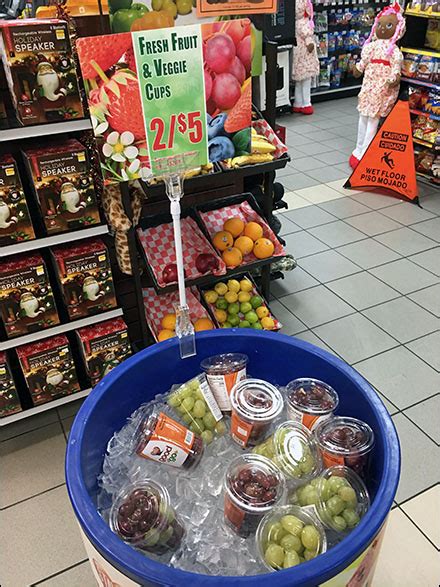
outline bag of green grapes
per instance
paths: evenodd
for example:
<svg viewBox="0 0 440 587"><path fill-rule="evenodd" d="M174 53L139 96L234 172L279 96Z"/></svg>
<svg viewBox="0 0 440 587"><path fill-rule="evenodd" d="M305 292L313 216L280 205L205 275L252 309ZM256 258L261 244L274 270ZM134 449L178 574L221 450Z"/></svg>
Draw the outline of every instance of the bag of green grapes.
<svg viewBox="0 0 440 587"><path fill-rule="evenodd" d="M217 403L206 379L205 375L202 374L173 389L166 396L165 400L182 422L189 427L190 430L201 436L205 444L210 444L215 437L224 434L226 427L223 419L223 415Z"/></svg>

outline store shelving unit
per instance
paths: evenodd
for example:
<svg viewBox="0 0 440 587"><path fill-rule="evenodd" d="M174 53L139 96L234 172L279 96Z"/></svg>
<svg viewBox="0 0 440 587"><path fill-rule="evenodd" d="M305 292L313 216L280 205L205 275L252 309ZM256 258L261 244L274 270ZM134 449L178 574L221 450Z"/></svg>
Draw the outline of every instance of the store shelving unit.
<svg viewBox="0 0 440 587"><path fill-rule="evenodd" d="M39 137L46 136L50 126L50 135L68 134L74 132L90 130L92 129L91 122L89 119L80 119L55 123L51 123L50 125L38 125L19 127L1 130L0 131L0 142L7 142Z"/></svg>
<svg viewBox="0 0 440 587"><path fill-rule="evenodd" d="M406 22L406 33L402 40L401 47L401 51L405 54L430 57L440 59L440 52L424 46L429 19L440 19L440 12L431 12L414 10L409 7L405 10ZM408 89L415 88L430 90L440 92L440 82L433 80L408 77L402 77L401 81L405 84ZM436 153L440 153L440 144L438 141L434 142L429 142L417 137L413 137L414 149L417 157L420 153L422 148L430 150ZM440 115L430 112L412 108L410 110L412 117L422 116L430 119L434 121L440 121ZM417 175L421 180L436 184L440 184L440 178L434 177L433 175L418 171Z"/></svg>

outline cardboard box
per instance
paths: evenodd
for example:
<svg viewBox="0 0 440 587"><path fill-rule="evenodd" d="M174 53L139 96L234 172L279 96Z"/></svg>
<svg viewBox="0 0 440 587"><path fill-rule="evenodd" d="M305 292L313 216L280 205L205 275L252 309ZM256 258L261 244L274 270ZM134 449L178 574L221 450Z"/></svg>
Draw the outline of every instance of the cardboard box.
<svg viewBox="0 0 440 587"><path fill-rule="evenodd" d="M60 323L46 267L42 257L38 254L28 255L24 254L10 257L7 261L0 262L0 311L7 337L12 338L34 332L53 326Z"/></svg>
<svg viewBox="0 0 440 587"><path fill-rule="evenodd" d="M88 227L100 223L100 218L91 170L86 148L76 140L69 140L64 144L45 147L41 149L33 149L24 151L24 155L45 226L49 235Z"/></svg>
<svg viewBox="0 0 440 587"><path fill-rule="evenodd" d="M68 340L65 335L48 338L38 342L18 347L17 352L21 367L33 401L34 406L80 391L80 387Z"/></svg>
<svg viewBox="0 0 440 587"><path fill-rule="evenodd" d="M127 326L122 318L117 318L119 319L102 322L92 326L79 329L77 333L86 368L87 373L93 387L115 367L131 355L130 341L128 335Z"/></svg>
<svg viewBox="0 0 440 587"><path fill-rule="evenodd" d="M22 409L18 393L13 379L11 374L11 370L8 363L6 353L4 352L0 352L0 418L8 416L20 412Z"/></svg>
<svg viewBox="0 0 440 587"><path fill-rule="evenodd" d="M18 120L24 125L41 124L85 117L81 101L76 70L72 52L67 23L56 19L39 20L35 19L24 19L20 20L0 20L0 50L11 96Z"/></svg>
<svg viewBox="0 0 440 587"><path fill-rule="evenodd" d="M59 279L68 313L71 319L75 319L107 311L117 306L108 252L104 242L100 239L87 239L73 246L62 246L53 248L52 252L54 256Z"/></svg>
<svg viewBox="0 0 440 587"><path fill-rule="evenodd" d="M31 240L35 238L35 233L32 224L26 199L22 186L17 167L14 160L10 155L0 158L0 246L4 246L27 240Z"/></svg>

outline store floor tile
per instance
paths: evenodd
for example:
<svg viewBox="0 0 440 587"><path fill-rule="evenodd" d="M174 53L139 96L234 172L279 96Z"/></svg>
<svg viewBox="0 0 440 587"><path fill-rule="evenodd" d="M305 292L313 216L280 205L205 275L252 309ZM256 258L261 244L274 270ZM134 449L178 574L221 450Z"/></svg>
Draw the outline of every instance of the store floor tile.
<svg viewBox="0 0 440 587"><path fill-rule="evenodd" d="M428 237L437 242L440 242L440 218L439 217L416 224L411 225L412 229Z"/></svg>
<svg viewBox="0 0 440 587"><path fill-rule="evenodd" d="M351 198L360 203L364 204L371 209L376 210L396 205L402 202L402 200L400 200L395 197L387 196L381 194L377 194L370 192L363 192L355 194L349 194Z"/></svg>
<svg viewBox="0 0 440 587"><path fill-rule="evenodd" d="M288 308L282 302L274 300L270 305L272 311L274 315L281 323L283 325L280 331L281 333L289 335L294 335L305 330L307 330L307 326L300 320L290 312Z"/></svg>
<svg viewBox="0 0 440 587"><path fill-rule="evenodd" d="M440 446L440 428L439 424L440 406L440 393L436 393L438 394L406 410L405 413L415 424L429 436ZM439 382L440 378L437 373L437 387L436 389L440 391L440 387Z"/></svg>
<svg viewBox="0 0 440 587"><path fill-rule="evenodd" d="M314 179L322 183L329 181L346 178L347 176L347 170L341 170L336 167L325 167L308 171L308 175Z"/></svg>
<svg viewBox="0 0 440 587"><path fill-rule="evenodd" d="M371 587L436 587L440 574L440 562L439 553L400 509L396 508L390 513L373 580Z"/></svg>
<svg viewBox="0 0 440 587"><path fill-rule="evenodd" d="M334 250L328 250L300 260L299 265L314 277L323 283L343 277L361 271L361 268L344 257Z"/></svg>
<svg viewBox="0 0 440 587"><path fill-rule="evenodd" d="M402 509L410 518L413 522L440 551L440 524L438 523L440 519L440 484L437 485L426 491L402 505Z"/></svg>
<svg viewBox="0 0 440 587"><path fill-rule="evenodd" d="M286 212L283 216L294 222L305 230L311 228L332 222L336 220L335 216L329 213L317 206L310 205L307 207L292 211Z"/></svg>
<svg viewBox="0 0 440 587"><path fill-rule="evenodd" d="M96 580L93 574L89 560L83 562L64 572L57 574L51 578L38 583L35 587L96 587L97 585Z"/></svg>
<svg viewBox="0 0 440 587"><path fill-rule="evenodd" d="M334 222L312 228L309 229L309 232L332 248L342 246L357 241L365 239L365 234L354 228L342 220L337 220Z"/></svg>
<svg viewBox="0 0 440 587"><path fill-rule="evenodd" d="M440 326L439 319L407 298L402 297L363 311L363 314L402 343L406 343L417 338L438 330Z"/></svg>
<svg viewBox="0 0 440 587"><path fill-rule="evenodd" d="M341 198L342 196L341 192L327 185L320 183L319 188L305 188L301 190L298 190L298 195L309 201L312 204L318 204L329 201Z"/></svg>
<svg viewBox="0 0 440 587"><path fill-rule="evenodd" d="M312 235L305 231L295 232L295 233L286 235L284 239L286 242L286 247L288 251L295 251L295 255L297 259L301 259L301 257L306 257L325 250L329 248L326 244L316 238Z"/></svg>
<svg viewBox="0 0 440 587"><path fill-rule="evenodd" d="M282 298L282 303L304 323L307 327L312 328L341 317L354 313L355 310L323 285L320 285Z"/></svg>
<svg viewBox="0 0 440 587"><path fill-rule="evenodd" d="M336 356L339 356L326 344L311 330L308 330L301 333L298 333L295 337L310 343Z"/></svg>
<svg viewBox="0 0 440 587"><path fill-rule="evenodd" d="M288 206L289 211L305 207L309 207L311 205L309 201L304 198L300 196L294 191L286 191L285 196L284 194L283 200ZM278 212L281 213L283 212Z"/></svg>
<svg viewBox="0 0 440 587"><path fill-rule="evenodd" d="M396 496L396 502L399 504L413 497L423 491L438 483L438 465L440 457L440 448L406 416L402 412L392 417L398 433L401 447L401 475L399 485Z"/></svg>
<svg viewBox="0 0 440 587"><path fill-rule="evenodd" d="M383 352L397 346L397 341L360 314L354 314L349 316L339 319L314 329L315 333L349 363L352 364L375 355Z"/></svg>
<svg viewBox="0 0 440 587"><path fill-rule="evenodd" d="M376 267L370 268L370 272L382 281L397 290L403 294L409 294L418 290L426 288L431 285L439 283L439 278L432 273L417 265L408 259L404 258Z"/></svg>
<svg viewBox="0 0 440 587"><path fill-rule="evenodd" d="M395 260L401 258L399 254L371 238L360 241L337 248L338 253L349 259L364 269L369 269Z"/></svg>
<svg viewBox="0 0 440 587"><path fill-rule="evenodd" d="M289 234L303 230L302 229L302 228L287 218L285 218L282 223L281 232L280 230L279 236L283 236L287 234Z"/></svg>
<svg viewBox="0 0 440 587"><path fill-rule="evenodd" d="M354 365L355 369L359 371L376 389L401 410L406 408L431 396L440 391L440 377L438 373L413 353L404 347L400 346Z"/></svg>
<svg viewBox="0 0 440 587"><path fill-rule="evenodd" d="M63 469L65 450L65 438L59 422L7 440L0 444L1 473L0 478L0 508L4 508L13 504L29 498L65 482Z"/></svg>
<svg viewBox="0 0 440 587"><path fill-rule="evenodd" d="M320 208L326 211L340 219L344 219L347 218L364 213L370 212L370 208L367 207L357 202L350 197L343 198L323 203L319 205Z"/></svg>
<svg viewBox="0 0 440 587"><path fill-rule="evenodd" d="M438 371L440 371L440 331L438 331L409 343L406 346L426 362Z"/></svg>
<svg viewBox="0 0 440 587"><path fill-rule="evenodd" d="M419 265L430 271L436 275L440 277L440 247L438 247L421 253L410 256L410 260Z"/></svg>
<svg viewBox="0 0 440 587"><path fill-rule="evenodd" d="M1 578L4 587L24 587L40 582L54 574L86 560L86 556L75 517L72 510L65 486L59 487L6 509L1 512L0 552L2 553Z"/></svg>
<svg viewBox="0 0 440 587"><path fill-rule="evenodd" d="M364 272L345 277L329 283L327 285L331 290L357 310L362 310L372 306L380 304L400 296L400 293L380 281L368 272Z"/></svg>
<svg viewBox="0 0 440 587"><path fill-rule="evenodd" d="M435 315L440 318L440 282L438 284L431 286L416 292L408 296L412 300Z"/></svg>
<svg viewBox="0 0 440 587"><path fill-rule="evenodd" d="M438 193L433 193L432 195L429 195L422 198L421 201L422 208L431 212L439 216L440 216L440 198L438 197ZM438 186L436 191L438 192Z"/></svg>
<svg viewBox="0 0 440 587"><path fill-rule="evenodd" d="M414 204L414 205L409 206L404 203L398 206L393 206L388 209L383 210L382 213L386 216L404 225L410 225L427 220L435 217L435 215L431 212Z"/></svg>
<svg viewBox="0 0 440 587"><path fill-rule="evenodd" d="M436 247L436 242L408 227L404 227L399 229L376 236L375 239L404 256L412 255Z"/></svg>
<svg viewBox="0 0 440 587"><path fill-rule="evenodd" d="M324 163L329 166L332 165L337 165L346 161L346 156L344 153L335 150L330 152L317 155L316 158Z"/></svg>
<svg viewBox="0 0 440 587"><path fill-rule="evenodd" d="M292 165L295 169L301 172L306 172L310 170L325 166L325 163L313 157L305 157L301 158L296 158Z"/></svg>
<svg viewBox="0 0 440 587"><path fill-rule="evenodd" d="M391 219L376 211L370 211L370 212L346 219L346 222L369 236L373 236L401 228L401 224Z"/></svg>
<svg viewBox="0 0 440 587"><path fill-rule="evenodd" d="M21 420L0 428L0 442L38 429L58 422L57 410L50 410Z"/></svg>
<svg viewBox="0 0 440 587"><path fill-rule="evenodd" d="M301 268L301 267L297 267L294 271L286 272L283 279L276 280L271 287L271 291L274 296L278 298L281 298L287 295L318 285L319 282Z"/></svg>
<svg viewBox="0 0 440 587"><path fill-rule="evenodd" d="M286 176L283 181L283 184L287 190L291 191L298 190L309 187L318 185L319 181L301 172L295 172L297 173Z"/></svg>

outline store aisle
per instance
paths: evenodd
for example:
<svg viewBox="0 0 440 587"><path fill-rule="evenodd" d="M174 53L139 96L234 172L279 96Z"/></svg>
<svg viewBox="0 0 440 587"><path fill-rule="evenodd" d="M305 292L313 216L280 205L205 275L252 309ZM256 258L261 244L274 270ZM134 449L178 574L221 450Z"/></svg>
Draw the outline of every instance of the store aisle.
<svg viewBox="0 0 440 587"><path fill-rule="evenodd" d="M285 185L289 210L281 214L282 230L288 249L298 260L298 268L273 285L272 310L284 324L283 332L310 341L342 357L356 368L377 388L393 418L401 438L403 457L402 477L395 507L391 515L373 587L437 587L440 575L439 551L440 547L440 436L438 423L440 398L440 189L422 186L421 208L393 198L343 190L342 185L349 172L347 162L356 134L357 117L354 98L317 104L313 117L286 116L280 121L288 127L287 140L293 162L276 178ZM66 439L78 405L72 404L0 430L0 456L2 463L0 482L0 563L2 587L23 587L27 585L50 587L94 587L94 583L66 493L63 468Z"/></svg>

